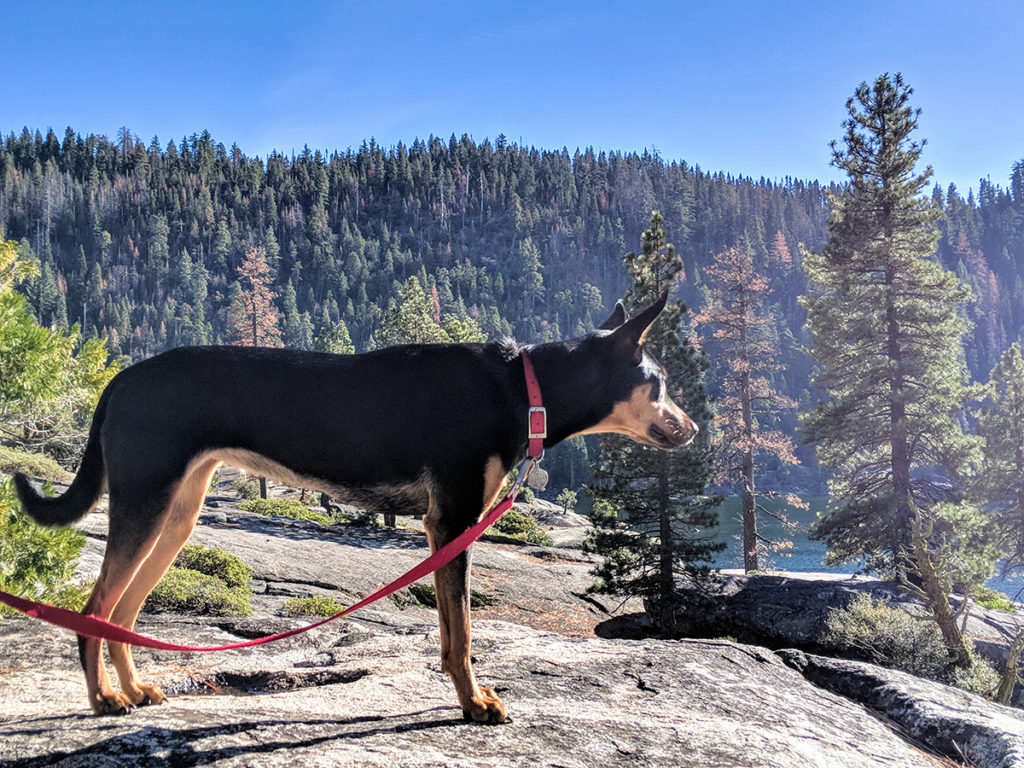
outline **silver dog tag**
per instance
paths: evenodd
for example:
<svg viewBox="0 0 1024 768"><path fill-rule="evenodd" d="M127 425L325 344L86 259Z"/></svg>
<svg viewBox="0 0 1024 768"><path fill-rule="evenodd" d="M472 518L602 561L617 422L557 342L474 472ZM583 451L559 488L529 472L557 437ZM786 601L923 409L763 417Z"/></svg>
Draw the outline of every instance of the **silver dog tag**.
<svg viewBox="0 0 1024 768"><path fill-rule="evenodd" d="M545 470L539 467L534 467L527 477L527 483L533 490L543 491L547 485L549 476Z"/></svg>

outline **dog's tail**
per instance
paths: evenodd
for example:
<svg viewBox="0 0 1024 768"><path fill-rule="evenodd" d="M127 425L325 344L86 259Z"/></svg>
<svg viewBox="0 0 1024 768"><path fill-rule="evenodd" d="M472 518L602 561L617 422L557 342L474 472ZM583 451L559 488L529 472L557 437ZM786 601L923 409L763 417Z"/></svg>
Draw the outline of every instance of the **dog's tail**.
<svg viewBox="0 0 1024 768"><path fill-rule="evenodd" d="M79 469L70 487L60 496L50 498L39 493L24 474L16 473L14 477L15 487L23 509L27 515L39 524L50 527L67 526L85 516L101 498L106 486L106 473L100 439L100 430L103 423L109 391L109 387L101 396L91 424L89 436Z"/></svg>

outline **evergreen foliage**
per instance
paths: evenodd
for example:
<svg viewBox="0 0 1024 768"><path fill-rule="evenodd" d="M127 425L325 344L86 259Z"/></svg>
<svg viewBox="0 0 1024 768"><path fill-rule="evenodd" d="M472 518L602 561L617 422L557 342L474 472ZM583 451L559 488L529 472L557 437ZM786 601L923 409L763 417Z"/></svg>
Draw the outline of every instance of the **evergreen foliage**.
<svg viewBox="0 0 1024 768"><path fill-rule="evenodd" d="M414 275L427 294L436 286L443 313L475 320L490 339L508 335L533 343L590 329L606 312L602 296L620 296L625 287L619 264L626 243L639 237L653 202L660 202L672 231L687 233L679 252L691 266L710 250L744 238L759 246L758 259L767 258L763 232L784 228L791 242L822 243L826 213L821 186L790 180L780 184L707 173L682 163L667 163L652 154L545 151L509 143L433 137L386 149L369 140L357 149L327 156L307 150L291 158L275 153L263 159L229 151L206 131L174 141L142 143L127 130L117 143L96 135L83 137L69 129L60 140L53 132L9 134L0 145L0 226L40 258L40 274L25 287L33 311L43 324L66 328L77 318L86 336L105 336L114 352L137 360L176 345L225 342L236 270L250 248L263 247L285 324L308 317L314 339L344 320L357 351L367 350L391 298ZM302 329L287 335L290 343L306 343ZM288 284L295 290L295 313L290 313ZM786 321L798 332L799 310Z"/></svg>
<svg viewBox="0 0 1024 768"><path fill-rule="evenodd" d="M329 525L338 522L337 517L312 510L304 503L298 499L284 498L269 499L264 497L249 499L238 504L238 509L247 512L268 516L275 516L320 523L325 525Z"/></svg>
<svg viewBox="0 0 1024 768"><path fill-rule="evenodd" d="M820 463L834 468L827 514L818 523L814 534L827 540L829 562L866 558L867 568L898 577L923 600L937 623L954 665L970 669L975 659L948 597L956 582L969 590L990 574L995 553L985 520L975 506L956 502L963 493L962 481L977 455L977 439L964 433L960 417L969 394L962 342L968 326L960 307L970 294L957 278L932 259L940 236L934 226L940 213L921 193L932 170L915 171L924 144L911 139L920 112L908 106L912 91L899 76L880 75L871 86L863 82L849 101L843 146L833 143L833 163L848 173L850 184L835 198L828 242L822 252L808 254L804 264L813 291L805 297L814 355L822 368L819 382L829 398L804 417L808 435L817 444Z"/></svg>
<svg viewBox="0 0 1024 768"><path fill-rule="evenodd" d="M495 524L488 528L485 533L502 535L523 540L528 543L544 546L552 546L552 541L549 535L540 527L535 518L528 514L520 512L514 508L508 510Z"/></svg>
<svg viewBox="0 0 1024 768"><path fill-rule="evenodd" d="M977 414L977 430L983 441L983 459L980 470L971 489L971 497L986 508L994 518L1008 570L1024 571L1024 361L1020 345L1015 342L1002 356L991 372L988 384L982 390L984 397Z"/></svg>
<svg viewBox="0 0 1024 768"><path fill-rule="evenodd" d="M28 250L0 237L0 443L37 452L45 450L57 458L69 459L76 456L84 445L89 419L102 390L118 370L117 364L108 365L108 353L104 341L95 338L83 340L76 324L67 334L41 327L29 310L25 297L14 289L18 283L39 272L38 265Z"/></svg>
<svg viewBox="0 0 1024 768"><path fill-rule="evenodd" d="M143 609L152 612L170 611L203 615L248 615L251 611L250 602L252 591L249 587L251 569L238 557L219 548L196 545L186 545L179 554L174 563L148 597Z"/></svg>
<svg viewBox="0 0 1024 768"><path fill-rule="evenodd" d="M723 546L712 541L712 528L717 525L717 514L713 509L720 499L704 492L713 475L713 463L707 435L712 412L703 382L708 363L705 355L693 346L684 303L671 300L647 333L644 344L666 369L669 394L702 429L698 440L689 446L671 451L656 450L614 435L601 438L602 456L593 468L594 481L587 491L595 499L594 526L586 546L604 558L595 570L597 592L642 596L649 601L663 634L674 634L677 594L674 580L681 575L700 583L709 581L709 562ZM624 302L632 311L650 305L681 280L682 259L666 241L662 215L655 210L641 239L641 252L626 255L625 264L632 281Z"/></svg>
<svg viewBox="0 0 1024 768"><path fill-rule="evenodd" d="M188 544L180 551L174 563L177 567L190 569L219 578L229 587L247 587L252 575L252 570L242 559L220 548Z"/></svg>
<svg viewBox="0 0 1024 768"><path fill-rule="evenodd" d="M368 350L391 300L412 276L429 296L436 290L444 319L472 318L489 340L509 335L529 343L582 334L607 314L606 297L623 295L621 256L646 228L648 211L660 208L685 266L681 296L694 307L703 303L703 269L712 254L737 244L774 289L767 305L785 369L775 379L779 393L812 407L809 363L802 354L804 314L795 297L806 291L798 243L817 250L825 242L830 190L813 181L738 178L643 153L548 151L500 141L432 137L385 149L371 140L344 152L251 157L203 132L168 142L142 142L126 128L115 138L23 129L0 140L0 228L39 263L39 271L20 286L29 310L42 325L66 333L77 321L84 339L105 338L112 354L138 360L174 346L226 342L239 265L252 247L264 250L286 345L322 347L342 324L354 351ZM940 209L938 260L972 287L980 301L968 311L976 326L966 359L975 378L982 379L1010 342L1024 339L1024 201L1019 162L1006 189L982 179L978 192L964 199L955 188L931 191ZM780 412L777 427L791 436L798 432L794 415ZM797 456L813 463L811 451L798 446ZM816 475L800 474L806 491Z"/></svg>
<svg viewBox="0 0 1024 768"><path fill-rule="evenodd" d="M30 600L43 601L78 611L84 606L89 590L86 586L73 581L77 563L86 537L78 530L67 528L52 529L39 526L19 511L19 506L12 479L0 476L0 589ZM0 616L17 614L13 609L0 605Z"/></svg>
<svg viewBox="0 0 1024 768"><path fill-rule="evenodd" d="M917 507L926 511L950 496L952 479L965 470L975 442L965 436L957 417L967 399L966 374L960 343L968 327L960 310L969 293L956 278L932 259L939 236L934 225L939 212L920 194L932 171L915 172L923 144L911 139L919 113L909 106L911 91L899 76L882 75L870 86L863 82L849 102L843 146L833 143L833 163L849 174L849 185L834 196L828 243L822 251L807 253L804 263L811 291L802 299L808 310L812 354L820 366L819 384L828 398L804 416L808 438L817 444L819 462L834 469L827 515L819 522L815 534L827 540L830 562L843 562L866 556L869 569L890 573L900 571L899 560L913 548L911 529Z"/></svg>
<svg viewBox="0 0 1024 768"><path fill-rule="evenodd" d="M292 617L319 617L328 618L336 615L344 610L346 606L333 597L320 595L308 597L293 597L288 600L283 609L284 615Z"/></svg>
<svg viewBox="0 0 1024 768"><path fill-rule="evenodd" d="M249 615L252 611L250 603L252 591L245 587L230 587L220 578L191 569L172 566L146 599L142 610L149 612L170 612L220 616L237 615Z"/></svg>

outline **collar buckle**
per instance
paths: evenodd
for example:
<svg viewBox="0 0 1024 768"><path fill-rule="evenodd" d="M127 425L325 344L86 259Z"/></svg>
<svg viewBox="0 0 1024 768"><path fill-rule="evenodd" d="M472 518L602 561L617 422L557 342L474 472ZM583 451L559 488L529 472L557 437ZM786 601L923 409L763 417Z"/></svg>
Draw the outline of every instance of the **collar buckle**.
<svg viewBox="0 0 1024 768"><path fill-rule="evenodd" d="M546 408L542 406L534 406L529 408L528 425L529 432L528 437L531 439L541 439L547 437L547 415Z"/></svg>

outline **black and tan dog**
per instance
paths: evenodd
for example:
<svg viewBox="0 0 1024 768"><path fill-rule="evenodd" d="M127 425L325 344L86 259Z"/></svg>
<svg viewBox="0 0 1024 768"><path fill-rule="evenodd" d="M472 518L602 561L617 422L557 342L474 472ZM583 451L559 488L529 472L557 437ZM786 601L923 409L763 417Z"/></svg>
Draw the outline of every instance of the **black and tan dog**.
<svg viewBox="0 0 1024 768"><path fill-rule="evenodd" d="M64 496L42 498L22 475L15 479L25 512L44 525L67 525L85 515L109 490L109 535L102 569L84 611L131 629L145 600L191 534L214 470L224 462L297 486L320 489L345 502L379 511L423 515L431 550L436 550L476 522L495 500L511 468L526 455L528 397L518 348L510 343L400 346L355 356L238 347L180 348L159 355L118 373L100 398L78 475ZM664 370L642 347L644 335L665 304L666 297L626 322L621 303L601 329L579 339L527 347L548 413L546 448L574 434L615 432L666 450L690 442L697 427L667 395ZM470 662L469 552L435 573L442 660L467 717L484 722L504 722L506 709L492 690L478 686ZM165 700L159 687L141 682L128 645L108 643L123 693L113 691L102 659L102 640L78 637L91 707L98 713L125 713L135 706Z"/></svg>

